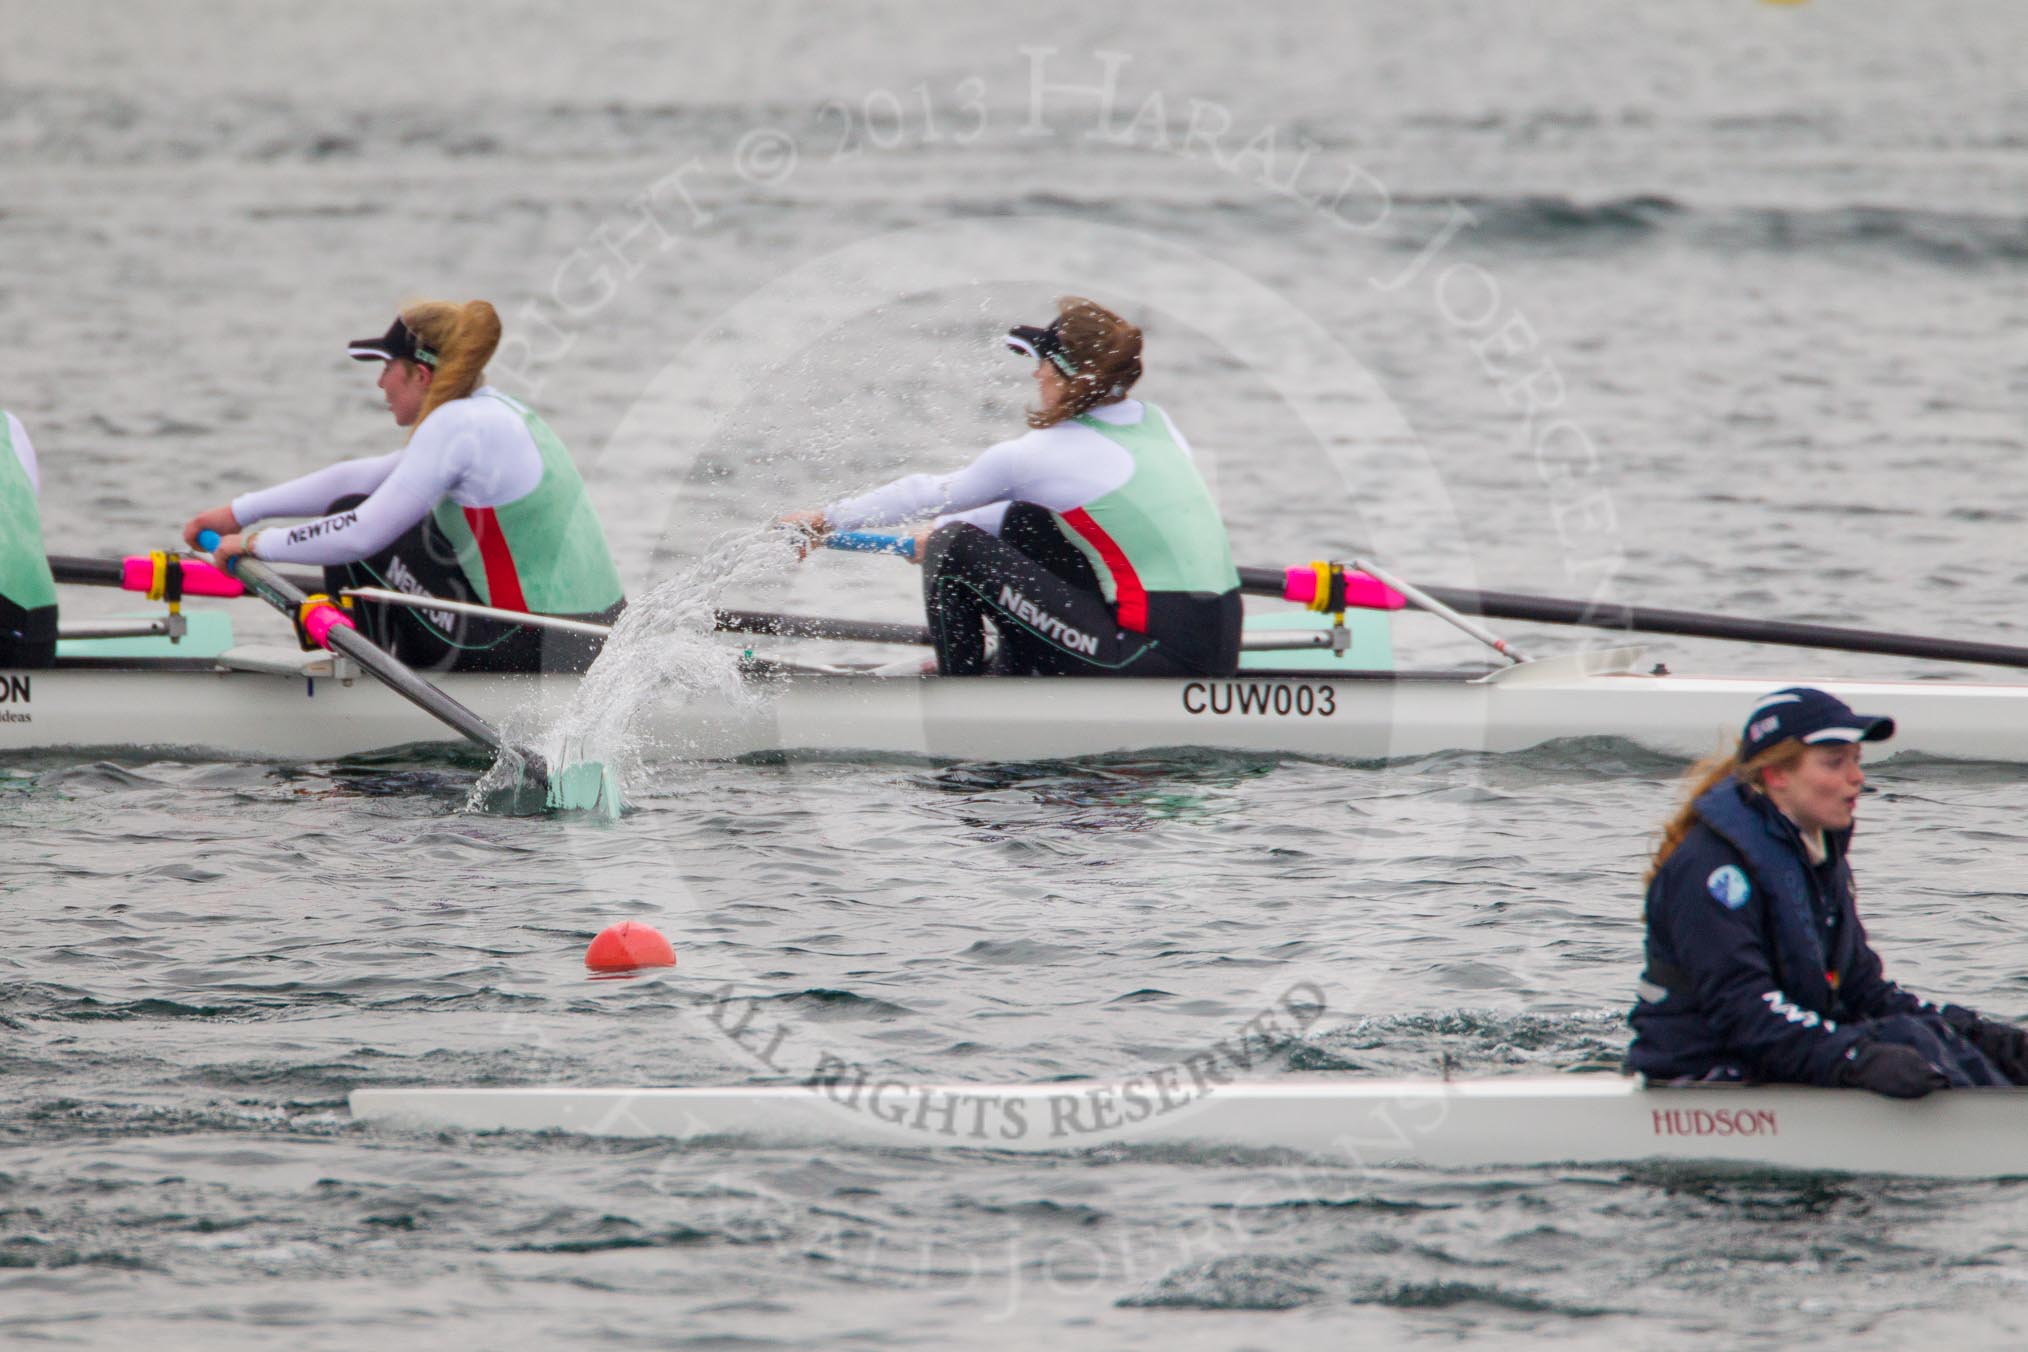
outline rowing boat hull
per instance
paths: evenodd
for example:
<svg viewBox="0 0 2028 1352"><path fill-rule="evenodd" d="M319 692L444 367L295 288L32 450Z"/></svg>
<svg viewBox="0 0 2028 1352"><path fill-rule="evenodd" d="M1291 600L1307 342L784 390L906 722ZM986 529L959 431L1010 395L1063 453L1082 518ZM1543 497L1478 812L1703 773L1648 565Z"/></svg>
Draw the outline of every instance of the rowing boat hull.
<svg viewBox="0 0 2028 1352"><path fill-rule="evenodd" d="M542 1131L683 1141L728 1138L766 1145L984 1149L1032 1152L1121 1145L1219 1147L1290 1151L1353 1167L1419 1166L1453 1168L1674 1161L1768 1168L1948 1177L2028 1177L2028 1093L2019 1090L1947 1091L1918 1102L1893 1101L1860 1091L1787 1086L1707 1086L1655 1089L1619 1076L1370 1081L1313 1079L1203 1087L1153 1076L1129 1081L1028 1086L858 1086L647 1089L518 1088L353 1090L349 1101L354 1117L366 1122L479 1131Z"/></svg>
<svg viewBox="0 0 2028 1352"><path fill-rule="evenodd" d="M709 758L779 751L850 752L957 759L1027 760L1181 747L1373 760L1457 750L1509 752L1575 736L1615 737L1673 756L1702 755L1733 734L1756 698L1785 681L1586 672L1581 662L1556 658L1479 680L1431 675L1252 674L1222 680L890 679L850 674L799 674L777 681L750 703L668 703L645 714L638 731L664 751ZM233 758L321 759L455 739L453 733L368 678L305 674L295 654L277 654L271 670L256 669L261 658L236 649L218 665L202 662L79 666L0 674L0 753L57 748L159 749ZM1857 707L1893 714L1899 725L1891 752L2028 763L2028 685L1826 682L1820 684ZM451 675L438 679L445 691L490 721L516 731L541 729L565 710L578 678Z"/></svg>

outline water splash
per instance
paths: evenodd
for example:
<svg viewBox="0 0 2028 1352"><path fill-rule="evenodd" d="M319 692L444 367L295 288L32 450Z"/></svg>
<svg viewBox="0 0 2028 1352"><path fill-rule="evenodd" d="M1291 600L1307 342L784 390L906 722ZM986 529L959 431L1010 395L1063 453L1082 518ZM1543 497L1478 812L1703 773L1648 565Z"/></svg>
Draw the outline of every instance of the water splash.
<svg viewBox="0 0 2028 1352"><path fill-rule="evenodd" d="M763 689L742 677L742 651L717 639L717 602L730 585L788 571L798 561L789 535L774 527L730 533L708 543L688 567L630 601L597 658L560 714L511 741L538 749L551 768L552 783L586 784L595 774L605 787L597 794L574 792L568 805L618 816L627 786L644 783L650 753L682 749L657 746L640 729L641 714L652 707L714 701L732 708L752 707L766 697ZM521 769L502 760L473 788L472 807L514 795Z"/></svg>

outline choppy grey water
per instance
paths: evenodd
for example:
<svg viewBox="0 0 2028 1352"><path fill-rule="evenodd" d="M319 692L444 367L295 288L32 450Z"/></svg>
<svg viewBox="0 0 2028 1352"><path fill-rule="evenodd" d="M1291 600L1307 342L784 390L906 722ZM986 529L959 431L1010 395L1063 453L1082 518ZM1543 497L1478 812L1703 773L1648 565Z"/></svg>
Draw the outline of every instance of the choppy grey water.
<svg viewBox="0 0 2028 1352"><path fill-rule="evenodd" d="M0 3L0 394L40 445L50 548L92 554L164 545L187 512L243 487L393 444L374 389L339 349L411 295L489 296L510 325L495 380L534 401L574 445L637 591L725 531L909 467L951 464L1017 425L1026 382L988 340L1079 291L1146 318L1150 396L1171 407L1214 477L1247 562L1371 547L1418 579L2019 640L2022 262L2028 255L2018 7L1814 5L1033 6L947 13L900 6L49 4ZM723 1031L722 989L815 1048L907 1078L1024 1080L1161 1066L1221 1039L1300 981L1325 993L1319 1018L1258 1051L1262 1074L1569 1071L1614 1061L1637 960L1640 857L1680 765L1583 739L1523 755L1368 764L1196 754L1012 766L855 760L656 764L619 823L509 819L466 810L481 764L429 755L299 766L40 756L0 765L0 1336L22 1345L280 1346L1281 1346L1429 1340L1628 1347L1709 1341L2018 1344L2028 1225L2020 1186L1609 1169L1436 1173L1232 1154L1114 1151L1040 1159L409 1133L353 1126L343 1094L361 1084L746 1082L766 1075ZM1905 985L2025 1017L2019 773L1921 762L1885 767L1865 808L1861 888L1874 938ZM900 564L837 558L738 581L725 601L905 620L914 576ZM1912 662L1659 643L1677 669L1959 677ZM682 965L650 980L587 983L583 944L623 917L658 924ZM1460 639L1408 621L1397 640L1409 661L1468 661ZM1539 648L1609 640L1521 630Z"/></svg>

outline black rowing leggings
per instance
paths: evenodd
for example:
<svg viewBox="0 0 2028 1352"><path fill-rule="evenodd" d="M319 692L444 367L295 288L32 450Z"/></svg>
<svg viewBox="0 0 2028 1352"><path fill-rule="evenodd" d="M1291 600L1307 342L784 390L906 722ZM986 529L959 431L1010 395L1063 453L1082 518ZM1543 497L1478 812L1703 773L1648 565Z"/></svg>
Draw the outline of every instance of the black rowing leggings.
<svg viewBox="0 0 2028 1352"><path fill-rule="evenodd" d="M368 639L419 672L474 671L504 673L583 671L594 662L604 639L464 614L355 600L355 623ZM480 600L457 559L455 547L428 515L383 551L353 563L325 567L325 588L334 595L347 587L376 587L473 603ZM602 613L564 617L611 625L625 606L623 602ZM326 514L347 510L365 500L362 496L345 496L330 505Z"/></svg>
<svg viewBox="0 0 2028 1352"><path fill-rule="evenodd" d="M26 608L20 606L0 595L0 668L47 668L54 664L58 632L58 608L54 605Z"/></svg>
<svg viewBox="0 0 2028 1352"><path fill-rule="evenodd" d="M968 524L950 523L931 534L923 559L925 608L941 674L986 674L985 625L989 621L1000 637L990 673L1001 675L1163 676L1232 674L1238 663L1241 603L1238 591L1215 595L1153 592L1149 602L1149 633L1121 630L1113 606L1105 600L1087 558L1063 537L1048 509L1017 503L1010 507L998 538Z"/></svg>

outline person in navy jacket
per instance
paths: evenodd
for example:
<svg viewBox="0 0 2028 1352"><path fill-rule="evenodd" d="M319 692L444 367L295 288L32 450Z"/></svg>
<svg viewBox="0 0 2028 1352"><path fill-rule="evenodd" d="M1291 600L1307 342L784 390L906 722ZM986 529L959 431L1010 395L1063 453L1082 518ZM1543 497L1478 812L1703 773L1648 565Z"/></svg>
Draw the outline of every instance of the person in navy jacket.
<svg viewBox="0 0 2028 1352"><path fill-rule="evenodd" d="M1646 903L1646 965L1630 1020L1634 1033L1628 1068L1658 1083L1735 1080L1857 1087L1900 1098L1916 1098L1940 1088L2028 1084L2028 1034L1960 1007L1932 1005L1888 980L1857 916L1848 852L1860 790L1862 744L1892 736L1892 718L1860 715L1826 692L1797 686L1768 695L1749 714L1737 750L1692 767L1689 799L1667 825L1651 865Z"/></svg>

